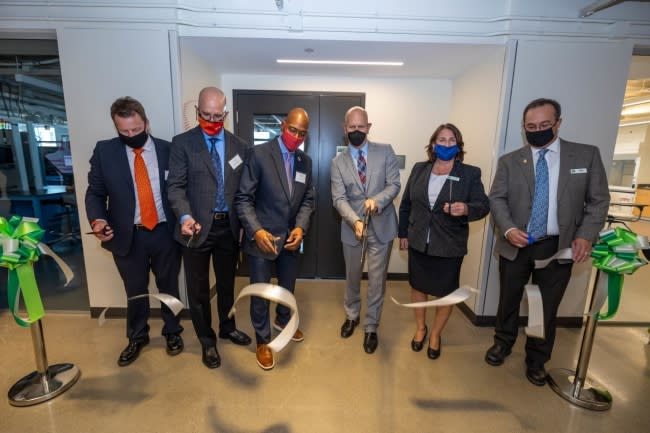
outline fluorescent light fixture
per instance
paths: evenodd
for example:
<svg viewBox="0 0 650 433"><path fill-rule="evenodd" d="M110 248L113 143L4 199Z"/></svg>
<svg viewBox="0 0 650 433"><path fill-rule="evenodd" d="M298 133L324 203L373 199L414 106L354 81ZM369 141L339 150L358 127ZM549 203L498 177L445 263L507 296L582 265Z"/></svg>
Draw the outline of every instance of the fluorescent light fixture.
<svg viewBox="0 0 650 433"><path fill-rule="evenodd" d="M644 103L626 107L621 111L621 115L624 116L642 115L643 114L650 113L650 102L646 102L648 103Z"/></svg>
<svg viewBox="0 0 650 433"><path fill-rule="evenodd" d="M626 107L631 106L638 105L646 103L650 103L650 98L644 98L642 99L641 99L625 103L622 104L622 107Z"/></svg>
<svg viewBox="0 0 650 433"><path fill-rule="evenodd" d="M375 66L403 66L405 62L401 61L359 61L337 60L312 60L290 59L277 59L276 62L283 64L305 64L328 65L352 65Z"/></svg>
<svg viewBox="0 0 650 433"><path fill-rule="evenodd" d="M621 127L634 126L639 125L650 124L650 120L646 120L644 121L625 122L619 124L619 128Z"/></svg>
<svg viewBox="0 0 650 433"><path fill-rule="evenodd" d="M63 87L57 84L37 78L22 74L17 73L14 75L15 81L44 89L58 94L63 95Z"/></svg>

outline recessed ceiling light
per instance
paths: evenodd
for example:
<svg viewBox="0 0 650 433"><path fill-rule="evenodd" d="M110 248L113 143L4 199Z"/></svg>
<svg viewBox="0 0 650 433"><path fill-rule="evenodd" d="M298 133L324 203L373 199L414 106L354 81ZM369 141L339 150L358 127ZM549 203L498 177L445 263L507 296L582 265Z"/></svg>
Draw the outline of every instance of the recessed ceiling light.
<svg viewBox="0 0 650 433"><path fill-rule="evenodd" d="M312 60L290 59L277 59L275 62L285 64L307 64L330 65L353 65L376 66L403 66L405 62L399 61L359 61L337 60Z"/></svg>

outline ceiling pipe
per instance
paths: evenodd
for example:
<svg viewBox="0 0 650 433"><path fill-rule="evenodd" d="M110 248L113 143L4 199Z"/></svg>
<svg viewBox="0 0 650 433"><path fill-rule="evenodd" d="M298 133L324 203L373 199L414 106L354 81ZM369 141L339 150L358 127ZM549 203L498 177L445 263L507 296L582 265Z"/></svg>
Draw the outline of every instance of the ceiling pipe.
<svg viewBox="0 0 650 433"><path fill-rule="evenodd" d="M588 17L599 11L616 5L625 2L632 1L643 2L647 2L650 0L601 0L593 3L587 6L580 10L580 18Z"/></svg>

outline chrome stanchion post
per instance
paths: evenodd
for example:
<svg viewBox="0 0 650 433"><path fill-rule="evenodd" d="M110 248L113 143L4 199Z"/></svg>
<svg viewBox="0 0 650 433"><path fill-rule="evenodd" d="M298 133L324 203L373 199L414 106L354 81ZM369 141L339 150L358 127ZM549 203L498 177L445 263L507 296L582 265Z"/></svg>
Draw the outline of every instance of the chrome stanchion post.
<svg viewBox="0 0 650 433"><path fill-rule="evenodd" d="M59 395L68 389L77 381L80 376L80 370L73 364L65 363L48 366L47 356L46 352L42 325L42 321L38 320L30 325L37 370L24 377L11 387L8 393L9 403L14 406L31 406L51 399Z"/></svg>
<svg viewBox="0 0 650 433"><path fill-rule="evenodd" d="M598 319L596 314L589 314L585 326L576 371L559 368L550 370L548 376L548 382L551 388L559 395L573 404L591 410L603 411L611 408L612 396L607 390L594 387L586 381L587 372L593 345ZM591 296L589 304L589 311L593 310L601 270L597 270L591 292ZM614 219L610 217L608 221L608 228L610 228Z"/></svg>

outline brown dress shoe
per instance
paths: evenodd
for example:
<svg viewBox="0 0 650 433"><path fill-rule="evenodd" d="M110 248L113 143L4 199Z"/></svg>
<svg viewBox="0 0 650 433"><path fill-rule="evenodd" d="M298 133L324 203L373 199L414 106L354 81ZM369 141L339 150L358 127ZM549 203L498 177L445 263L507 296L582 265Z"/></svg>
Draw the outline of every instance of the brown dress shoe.
<svg viewBox="0 0 650 433"><path fill-rule="evenodd" d="M303 332L299 329L297 329L291 339L292 341L296 342L300 342L304 340L304 336ZM274 329L278 331L282 331L284 329L285 325L281 325L277 319L278 318L276 318L273 324Z"/></svg>
<svg viewBox="0 0 650 433"><path fill-rule="evenodd" d="M271 349L269 348L267 344L257 344L256 355L257 362L260 367L265 370L271 370L274 366L274 362L273 353Z"/></svg>

